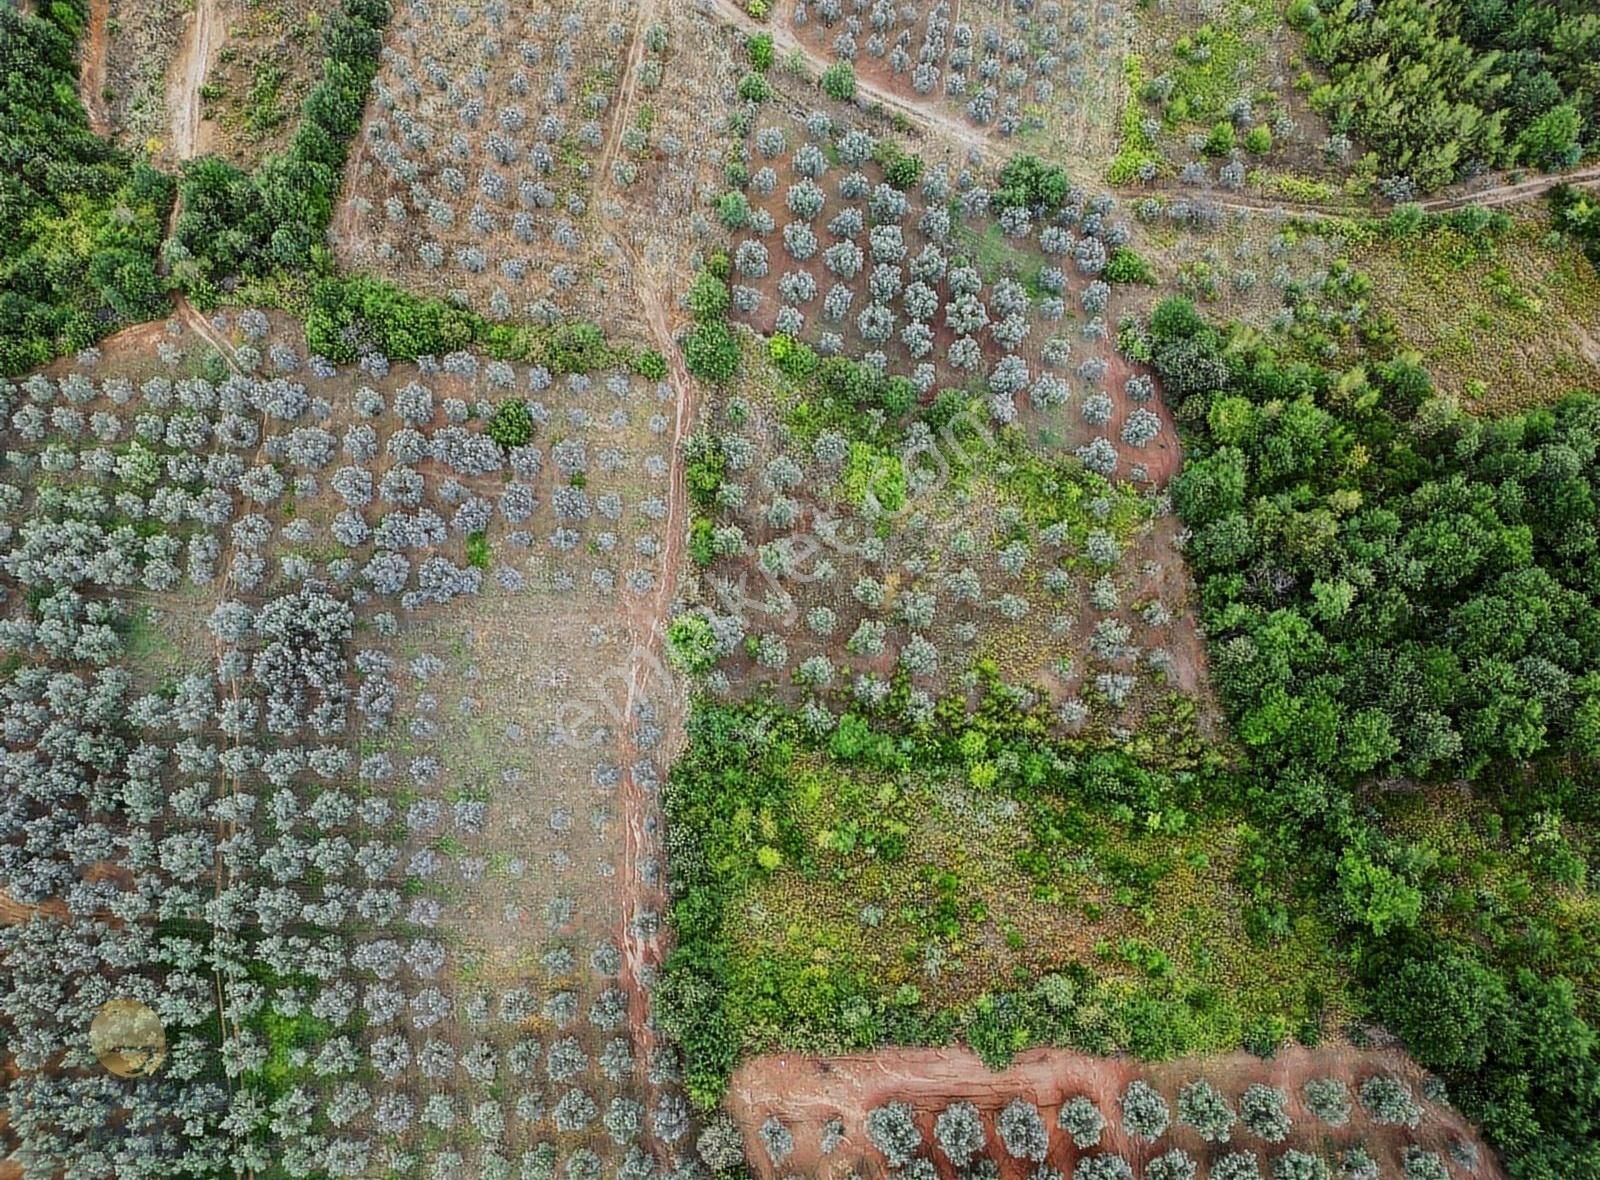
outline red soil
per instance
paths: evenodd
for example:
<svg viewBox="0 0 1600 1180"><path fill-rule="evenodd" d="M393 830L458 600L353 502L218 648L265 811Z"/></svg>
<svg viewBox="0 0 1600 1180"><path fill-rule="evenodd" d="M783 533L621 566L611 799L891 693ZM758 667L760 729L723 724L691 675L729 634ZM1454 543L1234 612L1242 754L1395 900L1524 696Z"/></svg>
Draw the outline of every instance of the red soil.
<svg viewBox="0 0 1600 1180"><path fill-rule="evenodd" d="M1370 1075L1388 1072L1402 1077L1421 1100L1422 1070L1402 1052L1335 1047L1313 1050L1293 1046L1267 1062L1242 1052L1216 1057L1147 1064L1128 1058L1098 1058L1063 1050L1033 1050L1019 1055L1008 1069L994 1073L967 1049L897 1049L831 1058L787 1054L755 1058L735 1073L725 1105L744 1130L747 1156L756 1175L768 1179L791 1174L810 1176L882 1175L886 1162L865 1136L866 1112L893 1100L915 1106L926 1154L930 1153L936 1113L954 1101L970 1101L979 1108L989 1133L989 1150L1005 1180L1026 1180L1035 1165L1008 1157L994 1129L993 1118L1009 1099L1020 1097L1037 1105L1052 1135L1047 1164L1070 1176L1080 1153L1055 1122L1061 1105L1080 1094L1095 1101L1109 1123L1096 1150L1117 1153L1139 1168L1151 1158L1179 1146L1199 1160L1254 1147L1265 1160L1290 1147L1323 1153L1362 1143L1375 1156L1386 1175L1397 1175L1405 1146L1414 1143L1448 1157L1449 1144L1459 1139L1478 1144L1480 1157L1475 1180L1501 1180L1503 1172L1468 1122L1452 1108L1423 1100L1424 1119L1416 1130L1373 1125L1357 1103L1347 1127L1330 1129L1305 1108L1300 1091L1307 1080L1340 1077L1355 1091ZM1214 1082L1234 1103L1247 1084L1259 1082L1286 1089L1294 1127L1285 1143L1267 1148L1238 1126L1229 1145L1209 1145L1175 1120L1156 1145L1144 1143L1121 1132L1116 1100L1130 1081L1143 1078L1161 1092L1175 1113L1178 1088L1199 1076ZM794 1136L795 1150L778 1168L772 1167L756 1131L769 1115L777 1115ZM823 1125L836 1116L844 1122L845 1140L829 1157L820 1154L819 1137ZM948 1160L935 1153L942 1177L954 1177Z"/></svg>

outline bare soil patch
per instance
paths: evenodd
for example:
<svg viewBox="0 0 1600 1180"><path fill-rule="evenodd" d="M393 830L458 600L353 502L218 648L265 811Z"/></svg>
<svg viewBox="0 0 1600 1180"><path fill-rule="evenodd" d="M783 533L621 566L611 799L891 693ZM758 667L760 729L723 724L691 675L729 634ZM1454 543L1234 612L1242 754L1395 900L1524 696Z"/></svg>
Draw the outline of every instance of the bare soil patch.
<svg viewBox="0 0 1600 1180"><path fill-rule="evenodd" d="M174 59L169 73L168 104L170 115L170 150L175 160L187 160L197 154L202 116L202 90L211 58L220 44L223 35L218 0L196 0L178 56Z"/></svg>
<svg viewBox="0 0 1600 1180"><path fill-rule="evenodd" d="M81 57L79 90L91 128L96 135L109 136L112 130L111 120L104 97L107 83L107 59L109 44L107 25L111 0L90 0L87 26L81 44Z"/></svg>

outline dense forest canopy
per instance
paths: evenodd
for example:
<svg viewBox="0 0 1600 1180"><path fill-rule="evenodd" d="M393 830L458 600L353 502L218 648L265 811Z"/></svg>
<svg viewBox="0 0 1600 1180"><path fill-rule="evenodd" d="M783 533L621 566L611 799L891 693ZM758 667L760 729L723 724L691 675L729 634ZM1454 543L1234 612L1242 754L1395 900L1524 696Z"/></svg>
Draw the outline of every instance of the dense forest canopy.
<svg viewBox="0 0 1600 1180"><path fill-rule="evenodd" d="M1313 103L1328 113L1336 128L1354 134L1377 155L1383 176L1408 178L1422 191L1434 190L1477 168L1523 165L1546 169L1568 166L1600 147L1600 14L1585 0L1345 0L1320 6L1302 0L1291 8L1291 17L1308 29L1308 54L1328 69L1331 80L1313 93Z"/></svg>
<svg viewBox="0 0 1600 1180"><path fill-rule="evenodd" d="M172 190L172 181L93 134L78 96L75 40L86 16L80 3L62 2L49 5L48 17L24 15L12 6L0 6L0 374L15 374L92 343L115 324L158 316L164 306L164 285L156 272L155 259Z"/></svg>
<svg viewBox="0 0 1600 1180"><path fill-rule="evenodd" d="M1207 325L1186 300L1169 300L1151 319L1154 363L1185 432L1188 456L1172 492L1193 536L1188 553L1200 582L1216 681L1250 757L1246 773L1254 813L1278 819L1289 862L1305 865L1321 903L1340 914L1365 968L1374 1010L1425 1064L1445 1074L1520 1179L1600 1176L1600 1061L1596 1061L1591 944L1550 924L1560 906L1532 905L1515 915L1497 911L1492 893L1456 894L1436 851L1384 833L1358 783L1395 778L1474 781L1514 823L1537 817L1564 851L1561 821L1591 825L1600 811L1588 778L1600 749L1600 564L1596 454L1600 439L1600 397L1577 392L1548 407L1497 420L1472 417L1438 394L1413 358L1341 370L1295 360L1244 328Z"/></svg>
<svg viewBox="0 0 1600 1180"><path fill-rule="evenodd" d="M1339 372L1286 360L1268 345L1252 345L1190 321L1186 305L1168 305L1155 317L1155 361L1181 420L1202 428L1173 494L1195 533L1189 556L1206 581L1206 622L1215 643L1217 683L1240 708L1241 736L1288 769L1386 775L1474 774L1492 759L1535 757L1550 751L1600 755L1600 684L1592 673L1600 654L1595 473L1600 401L1578 394L1546 409L1494 422L1471 417L1432 393L1427 374L1409 359Z"/></svg>

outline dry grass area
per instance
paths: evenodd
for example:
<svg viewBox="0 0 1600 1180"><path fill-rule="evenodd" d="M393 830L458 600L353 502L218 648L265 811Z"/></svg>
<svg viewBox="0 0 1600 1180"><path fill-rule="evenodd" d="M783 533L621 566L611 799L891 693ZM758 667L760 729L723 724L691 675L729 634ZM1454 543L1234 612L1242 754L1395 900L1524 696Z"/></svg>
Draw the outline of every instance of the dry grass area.
<svg viewBox="0 0 1600 1180"><path fill-rule="evenodd" d="M815 841L814 865L778 871L754 885L735 907L729 935L746 963L792 962L868 979L876 996L911 987L932 1010L956 1008L1075 966L1089 973L1071 1029L1106 1052L1149 1051L1126 1001L1151 996L1192 1008L1183 1027L1191 1045L1229 1049L1241 1039L1240 1012L1272 1013L1334 1032L1352 1016L1347 973L1328 946L1331 930L1309 922L1269 947L1253 943L1237 878L1251 850L1239 828L1214 821L1158 836L1127 833L1066 801L996 793L954 776L855 776L823 764L798 767L803 828ZM899 855L839 852L841 835L855 835L857 827L900 841ZM1194 720L1185 709L1171 705L1168 715L1150 720L1170 726L1172 743Z"/></svg>
<svg viewBox="0 0 1600 1180"><path fill-rule="evenodd" d="M1487 239L1471 238L1446 225L1432 225L1413 238L1400 241L1377 240L1354 248L1350 257L1373 281L1373 308L1395 317L1404 345L1420 352L1438 387L1474 410L1505 414L1550 401L1576 389L1600 390L1600 277L1581 251L1551 235L1547 207L1540 202L1508 209L1513 221L1506 233Z"/></svg>
<svg viewBox="0 0 1600 1180"><path fill-rule="evenodd" d="M1239 210L1217 214L1214 221L1200 228L1185 219L1194 203L1181 198L1152 200L1148 211L1137 209L1137 247L1156 272L1157 284L1134 290L1139 312L1146 314L1171 293L1180 293L1194 300L1206 315L1219 320L1236 319L1262 330L1286 324L1285 295L1290 286L1315 291L1327 283L1337 261L1348 258L1351 247L1350 227L1337 221L1301 223L1284 214Z"/></svg>
<svg viewBox="0 0 1600 1180"><path fill-rule="evenodd" d="M106 22L106 54L102 97L113 136L130 147L162 148L170 137L169 76L186 35L188 8L179 0L110 0Z"/></svg>
<svg viewBox="0 0 1600 1180"><path fill-rule="evenodd" d="M219 6L218 17L223 29L221 43L208 64L200 93L202 118L197 146L199 153L218 154L248 170L265 155L286 145L299 121L301 103L318 77L323 57L321 35L330 12L304 0L231 0Z"/></svg>

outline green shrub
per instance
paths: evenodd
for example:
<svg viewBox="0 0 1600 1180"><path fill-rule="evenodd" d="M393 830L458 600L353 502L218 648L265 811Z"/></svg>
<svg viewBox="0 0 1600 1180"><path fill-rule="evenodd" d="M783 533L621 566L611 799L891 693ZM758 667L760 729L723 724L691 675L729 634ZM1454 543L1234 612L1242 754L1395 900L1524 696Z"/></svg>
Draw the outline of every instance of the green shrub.
<svg viewBox="0 0 1600 1180"><path fill-rule="evenodd" d="M821 76L820 83L822 89L829 97L842 102L847 102L854 98L856 86L856 79L853 67L846 61L838 61L826 69Z"/></svg>
<svg viewBox="0 0 1600 1180"><path fill-rule="evenodd" d="M720 223L729 230L738 230L744 228L748 223L750 215L750 207L747 197L742 191L731 190L717 199L717 213Z"/></svg>
<svg viewBox="0 0 1600 1180"><path fill-rule="evenodd" d="M878 141L874 148L874 158L884 169L886 182L897 189L906 190L916 184L923 170L923 163L920 157L907 152L891 139L884 138Z"/></svg>
<svg viewBox="0 0 1600 1180"><path fill-rule="evenodd" d="M1227 156L1234 150L1236 139L1234 125L1225 119L1217 122L1206 137L1202 150L1208 155L1215 157Z"/></svg>
<svg viewBox="0 0 1600 1180"><path fill-rule="evenodd" d="M688 545L690 556L696 565L702 569L707 568L713 563L717 555L714 536L715 528L713 523L708 517L696 516L691 520Z"/></svg>
<svg viewBox="0 0 1600 1180"><path fill-rule="evenodd" d="M688 293L688 307L693 317L699 322L719 320L724 317L730 305L730 292L727 282L708 267L698 273Z"/></svg>
<svg viewBox="0 0 1600 1180"><path fill-rule="evenodd" d="M745 48L754 69L763 72L767 71L772 65L774 60L774 49L773 38L770 33L763 32L752 35L746 40Z"/></svg>
<svg viewBox="0 0 1600 1180"><path fill-rule="evenodd" d="M678 668L689 675L702 675L715 665L718 649L717 639L708 620L703 615L692 613L679 614L669 625L667 632L667 650L670 661Z"/></svg>
<svg viewBox="0 0 1600 1180"><path fill-rule="evenodd" d="M1115 284L1127 284L1136 283L1152 285L1157 281L1154 270L1144 258L1131 248L1120 245L1113 250L1102 275L1107 282Z"/></svg>
<svg viewBox="0 0 1600 1180"><path fill-rule="evenodd" d="M717 384L730 380L738 370L740 358L739 345L728 325L720 320L710 320L697 325L683 341L683 351L685 362L692 373L704 380Z"/></svg>
<svg viewBox="0 0 1600 1180"><path fill-rule="evenodd" d="M772 336L769 342L769 357L782 373L794 380L801 380L813 373L819 362L817 354L809 346L782 333Z"/></svg>
<svg viewBox="0 0 1600 1180"><path fill-rule="evenodd" d="M485 432L502 447L508 449L525 445L532 439L534 432L534 422L527 401L514 398L499 402L485 427Z"/></svg>
<svg viewBox="0 0 1600 1180"><path fill-rule="evenodd" d="M764 102L772 96L772 89L770 84L762 73L753 70L744 74L738 81L737 92L741 99L748 102Z"/></svg>
<svg viewBox="0 0 1600 1180"><path fill-rule="evenodd" d="M998 186L992 195L992 203L998 208L1025 207L1041 216L1054 212L1065 202L1070 188L1070 182L1064 170L1057 165L1047 163L1029 153L1011 157L1001 169Z"/></svg>

